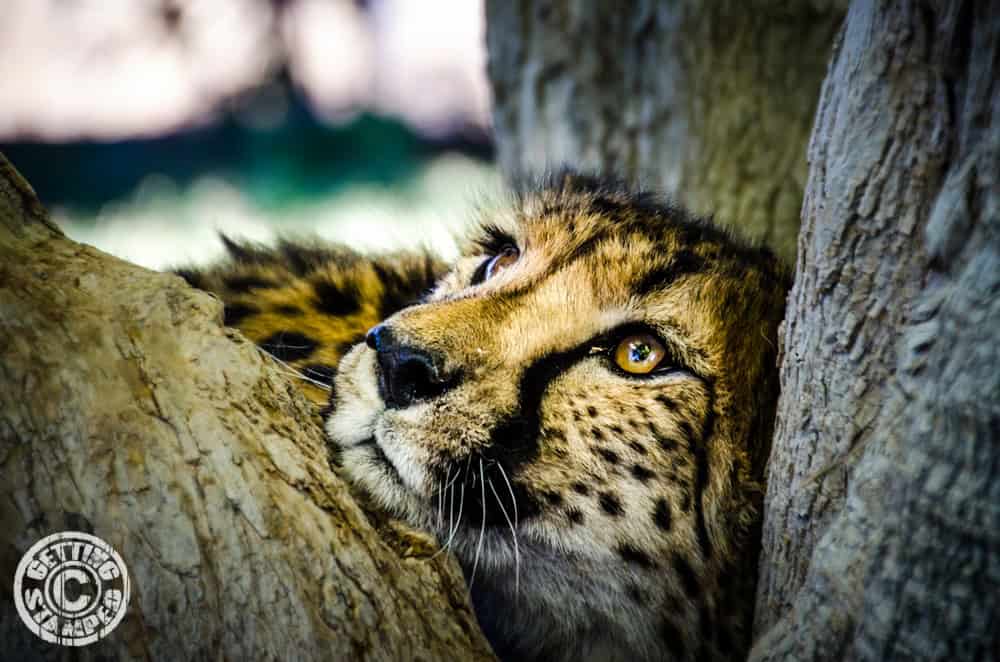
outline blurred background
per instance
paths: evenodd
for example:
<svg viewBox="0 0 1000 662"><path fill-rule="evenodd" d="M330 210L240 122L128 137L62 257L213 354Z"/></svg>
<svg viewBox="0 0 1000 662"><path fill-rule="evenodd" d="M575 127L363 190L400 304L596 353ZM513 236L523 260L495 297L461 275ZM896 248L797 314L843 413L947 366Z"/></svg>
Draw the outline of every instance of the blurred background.
<svg viewBox="0 0 1000 662"><path fill-rule="evenodd" d="M267 242L279 235L318 235L364 249L385 250L423 243L448 258L455 254L454 234L470 220L476 200L499 190L490 135L490 107L482 0L5 0L0 41L0 149L26 177L69 236L153 269L209 261L222 253L218 232Z"/></svg>

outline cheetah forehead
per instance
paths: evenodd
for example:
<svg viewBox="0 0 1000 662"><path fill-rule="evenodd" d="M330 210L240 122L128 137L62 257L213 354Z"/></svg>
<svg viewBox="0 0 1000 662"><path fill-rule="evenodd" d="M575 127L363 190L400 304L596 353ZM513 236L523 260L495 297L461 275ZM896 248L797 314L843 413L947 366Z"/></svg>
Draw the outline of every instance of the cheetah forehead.
<svg viewBox="0 0 1000 662"><path fill-rule="evenodd" d="M434 344L437 335L458 327L477 349L493 351L505 361L527 363L551 351L563 350L619 323L635 320L653 321L690 366L697 364L706 374L727 373L726 364L751 362L749 354L770 342L772 330L783 314L784 296L790 284L790 272L773 254L649 194L633 191L620 183L570 173L522 186L493 210L483 210L478 228L464 246L463 257L426 300L443 303L472 299L450 309L444 306L415 325L420 335ZM505 244L513 244L523 253L519 264L509 272L476 288L468 288L475 271ZM552 342L546 343L537 336L548 336Z"/></svg>

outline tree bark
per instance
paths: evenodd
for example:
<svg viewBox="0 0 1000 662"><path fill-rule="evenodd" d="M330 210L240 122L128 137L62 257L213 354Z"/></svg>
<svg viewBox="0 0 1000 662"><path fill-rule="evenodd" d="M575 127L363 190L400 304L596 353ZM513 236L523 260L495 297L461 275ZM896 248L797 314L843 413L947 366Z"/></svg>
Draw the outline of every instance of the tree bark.
<svg viewBox="0 0 1000 662"><path fill-rule="evenodd" d="M806 169L805 153L818 93L826 68L830 46L844 12L836 2L706 2L635 0L625 3L554 0L549 2L486 0L490 74L494 95L494 122L501 168L510 175L567 164L580 168L614 173L669 194L685 207L739 228L747 235L765 241L786 259L793 262Z"/></svg>
<svg viewBox="0 0 1000 662"><path fill-rule="evenodd" d="M170 275L150 272L66 239L49 221L30 188L0 155L0 409L0 573L9 579L25 549L50 532L71 529L92 533L111 544L125 558L133 588L127 616L112 636L78 651L76 659L493 659L470 608L460 570L445 554L434 558L431 540L387 525L378 532L331 468L324 440L309 403L251 343L221 324L221 303ZM21 660L62 658L68 651L38 639L19 621L7 581L0 596L0 658Z"/></svg>
<svg viewBox="0 0 1000 662"><path fill-rule="evenodd" d="M753 660L906 659L997 659L1000 653L1000 373L1000 2L868 2L853 3L837 43L822 94L809 152L810 176L804 205L797 276L785 322L782 396L770 464L756 620L758 640Z"/></svg>

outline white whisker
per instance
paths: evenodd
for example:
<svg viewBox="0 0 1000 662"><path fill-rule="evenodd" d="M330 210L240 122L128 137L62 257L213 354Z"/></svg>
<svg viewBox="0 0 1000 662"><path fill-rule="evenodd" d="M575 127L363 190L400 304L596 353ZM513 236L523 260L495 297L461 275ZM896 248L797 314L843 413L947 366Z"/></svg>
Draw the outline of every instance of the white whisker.
<svg viewBox="0 0 1000 662"><path fill-rule="evenodd" d="M451 496L450 502L449 527L449 535L444 545L431 558L435 557L439 554L449 549L459 528L464 504L464 483L460 484L461 489L459 508L458 513L453 526L451 514L453 514L454 496L455 488L453 487L450 492Z"/></svg>
<svg viewBox="0 0 1000 662"><path fill-rule="evenodd" d="M447 489L448 481L451 469L449 468L446 477L438 489L437 498L438 505L437 510L437 526L439 529L443 527L443 511L444 493Z"/></svg>
<svg viewBox="0 0 1000 662"><path fill-rule="evenodd" d="M454 535L453 521L454 511L454 489L448 490L447 485L445 489L449 494L449 517L448 532L449 536L441 546L438 551L433 554L430 558L432 560L449 548L452 538Z"/></svg>
<svg viewBox="0 0 1000 662"><path fill-rule="evenodd" d="M481 520L481 529L477 545L473 568L471 574L469 585L470 591L473 586L484 539L485 533L486 508L485 503L485 480L482 459L480 458L479 462L482 493L481 498L482 511Z"/></svg>
<svg viewBox="0 0 1000 662"><path fill-rule="evenodd" d="M514 513L514 523L516 528L518 521L518 515L516 498L511 484L501 463L496 463L507 486L512 500L512 506Z"/></svg>
<svg viewBox="0 0 1000 662"><path fill-rule="evenodd" d="M259 352L275 361L278 365L284 368L283 374L290 376L309 383L325 391L331 391L332 387L328 384L309 377L294 368L294 367L258 346L255 346Z"/></svg>
<svg viewBox="0 0 1000 662"><path fill-rule="evenodd" d="M487 479L491 490L496 498L502 512L511 530L513 540L515 556L515 601L519 593L519 548L516 529L502 502L493 484L491 479ZM513 499L513 492L511 492L512 497Z"/></svg>

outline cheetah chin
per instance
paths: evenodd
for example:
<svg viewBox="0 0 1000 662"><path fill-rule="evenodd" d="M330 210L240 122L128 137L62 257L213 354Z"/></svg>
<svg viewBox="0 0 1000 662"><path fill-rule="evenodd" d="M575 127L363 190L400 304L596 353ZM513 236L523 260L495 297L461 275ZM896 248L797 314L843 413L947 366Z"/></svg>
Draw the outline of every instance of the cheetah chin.
<svg viewBox="0 0 1000 662"><path fill-rule="evenodd" d="M326 431L340 448L347 475L390 512L436 535L461 561L481 627L501 658L524 660L742 659L749 645L762 483L777 396L776 345L790 274L768 251L745 245L702 220L620 184L564 173L513 194L507 204L491 212L460 258L421 301L388 317L345 355L338 368Z"/></svg>

